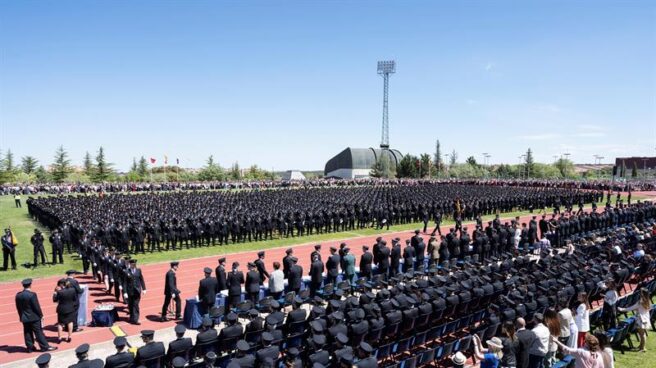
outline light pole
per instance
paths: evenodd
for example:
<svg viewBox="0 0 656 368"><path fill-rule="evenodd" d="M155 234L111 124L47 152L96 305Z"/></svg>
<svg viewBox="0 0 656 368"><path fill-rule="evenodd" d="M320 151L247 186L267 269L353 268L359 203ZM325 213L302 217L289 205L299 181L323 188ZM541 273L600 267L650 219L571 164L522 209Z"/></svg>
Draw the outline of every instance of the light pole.
<svg viewBox="0 0 656 368"><path fill-rule="evenodd" d="M519 161L519 166L522 166L522 161L525 159L526 155L527 154L523 154L518 157ZM524 176L525 167L522 167L521 171L520 172L520 178L521 180L523 175Z"/></svg>

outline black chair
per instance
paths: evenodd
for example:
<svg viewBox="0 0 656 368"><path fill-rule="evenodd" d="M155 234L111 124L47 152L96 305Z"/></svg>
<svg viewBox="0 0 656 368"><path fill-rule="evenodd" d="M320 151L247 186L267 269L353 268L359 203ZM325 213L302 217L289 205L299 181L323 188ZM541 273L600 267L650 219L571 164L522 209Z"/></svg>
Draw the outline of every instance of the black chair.
<svg viewBox="0 0 656 368"><path fill-rule="evenodd" d="M164 366L164 360L165 356L163 354L162 356L156 357L146 360L141 360L140 365L141 365L147 368L163 368Z"/></svg>
<svg viewBox="0 0 656 368"><path fill-rule="evenodd" d="M256 331L250 331L245 333L244 338L245 341L248 342L251 347L251 348L256 349L260 347L261 345L261 336L264 331L265 330L260 330Z"/></svg>
<svg viewBox="0 0 656 368"><path fill-rule="evenodd" d="M201 358L207 353L209 352L213 352L218 354L218 349L217 345L218 339L214 339L214 340L199 344L196 344L193 348L193 353L192 355L194 359Z"/></svg>
<svg viewBox="0 0 656 368"><path fill-rule="evenodd" d="M365 341L371 345L375 347L376 346L378 346L381 339L384 328L380 328L378 329L369 331L369 332L365 338Z"/></svg>
<svg viewBox="0 0 656 368"><path fill-rule="evenodd" d="M418 367L422 367L428 365L432 363L435 357L436 352L436 348L432 349L431 349L423 351L419 356L419 358L417 364Z"/></svg>
<svg viewBox="0 0 656 368"><path fill-rule="evenodd" d="M217 355L222 354L227 354L232 355L236 348L237 341L238 341L243 337L241 336L235 336L237 337L233 337L221 340L217 340L218 344L215 344L215 346L218 346L218 353L216 350Z"/></svg>
<svg viewBox="0 0 656 368"><path fill-rule="evenodd" d="M416 368L417 366L417 364L418 356L412 356L400 362L400 367L405 368Z"/></svg>
<svg viewBox="0 0 656 368"><path fill-rule="evenodd" d="M395 340L399 329L400 323L394 323L396 324L386 325L383 335L384 334L385 339L390 340Z"/></svg>
<svg viewBox="0 0 656 368"><path fill-rule="evenodd" d="M193 356L194 347L193 346L191 347L183 350L177 351L168 350L166 355L167 359L165 359L169 362L172 362L174 358L179 357L183 357L185 360L190 361Z"/></svg>

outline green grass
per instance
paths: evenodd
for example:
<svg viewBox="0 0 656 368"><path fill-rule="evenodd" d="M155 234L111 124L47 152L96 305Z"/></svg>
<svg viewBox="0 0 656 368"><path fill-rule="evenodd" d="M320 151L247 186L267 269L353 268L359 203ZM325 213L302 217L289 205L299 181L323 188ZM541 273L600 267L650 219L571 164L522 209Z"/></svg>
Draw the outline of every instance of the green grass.
<svg viewBox="0 0 656 368"><path fill-rule="evenodd" d="M622 368L626 367L635 368L653 368L656 364L656 332L650 328L647 332L648 334L646 345L646 353L637 352L637 350L626 350L624 355L619 350L615 350L614 354L615 358L615 367ZM638 338L634 335L631 336L633 344L636 349L639 343ZM628 349L628 344L624 343L625 347Z"/></svg>
<svg viewBox="0 0 656 368"><path fill-rule="evenodd" d="M36 278L57 275L63 275L65 271L72 268L82 270L82 262L72 255L64 254L64 264L49 266L39 266L35 269L25 268L21 264L33 262L32 246L29 240L33 233L35 227L40 228L46 238L45 247L48 260L51 260L50 244L47 240L49 234L37 223L31 220L27 212L26 196L22 196L23 208L15 208L13 196L1 196L0 201L0 225L4 228L11 226L19 241L19 245L16 250L17 270L0 271L0 282L19 280L27 277ZM136 257L143 264L169 261L171 258L184 259L228 254L237 252L259 250L307 243L374 235L403 231L411 231L418 228L423 228L423 223L392 225L389 230L379 230L371 228L352 231L291 238L276 239L262 242L254 242L178 250L174 252L148 253ZM529 211L516 211L501 214L501 218L507 218L526 215ZM494 215L483 216L484 221L492 220ZM452 225L454 221L446 220L441 225ZM635 196L634 200L643 199ZM428 226L435 226L431 222Z"/></svg>

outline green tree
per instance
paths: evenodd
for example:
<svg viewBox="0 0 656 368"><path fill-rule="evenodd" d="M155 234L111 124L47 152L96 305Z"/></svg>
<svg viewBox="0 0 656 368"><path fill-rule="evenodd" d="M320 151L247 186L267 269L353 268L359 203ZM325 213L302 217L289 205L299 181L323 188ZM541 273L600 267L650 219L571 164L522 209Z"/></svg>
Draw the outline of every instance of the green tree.
<svg viewBox="0 0 656 368"><path fill-rule="evenodd" d="M449 163L450 166L453 165L457 164L458 156L457 151L456 153L455 148L450 155L449 160L450 160Z"/></svg>
<svg viewBox="0 0 656 368"><path fill-rule="evenodd" d="M533 154L531 148L528 148L528 149L525 156L524 169L525 170L524 175L526 178L530 178L531 174L534 170L534 161Z"/></svg>
<svg viewBox="0 0 656 368"><path fill-rule="evenodd" d="M90 177L94 175L94 171L95 169L90 153L87 151L85 154L83 161L83 166L84 174Z"/></svg>
<svg viewBox="0 0 656 368"><path fill-rule="evenodd" d="M24 173L29 175L34 173L38 165L38 160L32 156L26 156L22 158L22 162L21 166Z"/></svg>
<svg viewBox="0 0 656 368"><path fill-rule="evenodd" d="M102 146L100 146L96 158L96 166L94 175L92 175L93 180L97 182L103 182L107 181L112 177L113 173L112 164L107 162L105 156L104 150Z"/></svg>
<svg viewBox="0 0 656 368"><path fill-rule="evenodd" d="M573 162L567 159L561 158L554 163L555 168L559 171L561 177L564 178L571 178L576 176L575 169Z"/></svg>
<svg viewBox="0 0 656 368"><path fill-rule="evenodd" d="M432 163L431 158L429 154L421 154L420 157L420 177L424 178L430 176L430 174Z"/></svg>
<svg viewBox="0 0 656 368"><path fill-rule="evenodd" d="M208 181L225 180L225 175L223 170L214 160L212 155L210 155L207 161L206 166L201 169L198 174L198 180L204 181Z"/></svg>
<svg viewBox="0 0 656 368"><path fill-rule="evenodd" d="M239 165L238 162L235 162L232 166L230 172L230 179L235 180L240 180L242 175L241 174L241 170Z"/></svg>
<svg viewBox="0 0 656 368"><path fill-rule="evenodd" d="M396 174L394 166L391 162L388 154L382 154L380 158L375 162L371 169L370 176L377 178L394 178Z"/></svg>
<svg viewBox="0 0 656 368"><path fill-rule="evenodd" d="M466 159L466 163L474 167L479 167L479 166L474 156L470 156Z"/></svg>
<svg viewBox="0 0 656 368"><path fill-rule="evenodd" d="M34 175L35 173L36 181L39 183L47 183L49 182L53 179L42 165L36 169Z"/></svg>
<svg viewBox="0 0 656 368"><path fill-rule="evenodd" d="M401 160L398 165L396 175L399 178L417 178L419 175L419 165L416 164L420 161L417 157L413 155L407 154Z"/></svg>
<svg viewBox="0 0 656 368"><path fill-rule="evenodd" d="M15 173L16 169L15 163L14 156L10 149L8 149L3 161L4 161L4 170L9 173L11 174Z"/></svg>
<svg viewBox="0 0 656 368"><path fill-rule="evenodd" d="M130 172L132 172L136 173L138 169L138 167L137 162L135 157L133 157L133 161L130 170Z"/></svg>
<svg viewBox="0 0 656 368"><path fill-rule="evenodd" d="M72 170L71 165L71 161L68 157L68 154L61 144L56 151L54 158L54 162L51 167L52 178L56 183L60 183L64 182L67 176Z"/></svg>
<svg viewBox="0 0 656 368"><path fill-rule="evenodd" d="M437 169L436 171L439 176L439 173L444 171L444 163L442 159L441 148L439 139L437 140L436 141L436 145L434 158L433 160Z"/></svg>
<svg viewBox="0 0 656 368"><path fill-rule="evenodd" d="M148 163L145 157L141 156L139 160L138 167L136 171L140 178L143 180L148 176Z"/></svg>
<svg viewBox="0 0 656 368"><path fill-rule="evenodd" d="M637 178L638 174L637 162L635 161L634 160L631 175L632 178Z"/></svg>
<svg viewBox="0 0 656 368"><path fill-rule="evenodd" d="M624 160L622 162L620 174L620 177L625 177L626 173L626 164Z"/></svg>

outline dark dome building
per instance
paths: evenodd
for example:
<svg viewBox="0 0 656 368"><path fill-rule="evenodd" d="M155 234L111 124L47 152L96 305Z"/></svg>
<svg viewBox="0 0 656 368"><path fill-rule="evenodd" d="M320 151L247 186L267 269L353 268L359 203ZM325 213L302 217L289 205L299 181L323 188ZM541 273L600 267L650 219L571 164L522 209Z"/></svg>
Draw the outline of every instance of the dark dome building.
<svg viewBox="0 0 656 368"><path fill-rule="evenodd" d="M324 173L326 177L337 177L346 179L363 178L369 177L371 169L375 162L384 154L388 155L389 160L393 167L396 167L401 160L403 156L398 150L392 149L368 148L352 148L348 147L332 158L326 163Z"/></svg>

